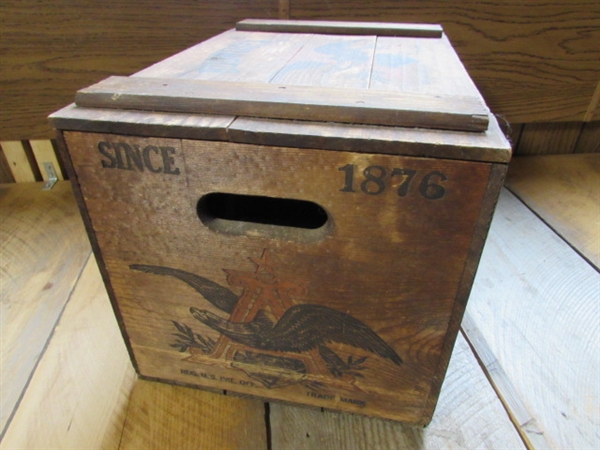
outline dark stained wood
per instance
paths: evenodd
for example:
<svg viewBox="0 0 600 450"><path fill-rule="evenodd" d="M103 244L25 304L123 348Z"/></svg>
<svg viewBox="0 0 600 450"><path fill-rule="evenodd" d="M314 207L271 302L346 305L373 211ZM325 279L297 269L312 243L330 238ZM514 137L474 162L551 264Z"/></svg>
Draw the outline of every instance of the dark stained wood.
<svg viewBox="0 0 600 450"><path fill-rule="evenodd" d="M575 149L574 153L596 153L600 152L600 121L596 121L594 122L589 122L584 124L581 131L580 135L579 135Z"/></svg>
<svg viewBox="0 0 600 450"><path fill-rule="evenodd" d="M387 23L361 22L313 21L292 20L280 21L267 20L247 19L236 23L236 29L240 31L255 31L278 32L301 33L337 34L348 35L366 35L412 37L431 38L440 38L443 33L442 26L434 24L419 24L413 23L409 24L397 23L393 24Z"/></svg>
<svg viewBox="0 0 600 450"><path fill-rule="evenodd" d="M488 125L487 110L477 97L443 97L389 92L296 86L282 86L275 84L255 84L211 81L177 80L134 77L110 77L102 82L79 91L76 96L76 104L83 107L96 108L126 109L167 112L235 115L255 117L313 120L328 122L356 123L472 131L484 131Z"/></svg>
<svg viewBox="0 0 600 450"><path fill-rule="evenodd" d="M525 124L521 133L518 145L515 151L515 155L535 155L557 153L567 154L574 152L582 129L583 123L577 122L567 122L563 123L535 123Z"/></svg>
<svg viewBox="0 0 600 450"><path fill-rule="evenodd" d="M479 262L498 199L499 194L506 174L507 164L493 164L491 168L486 193L480 208L480 212L469 247L469 257L463 271L447 332L442 349L442 355L434 377L431 392L424 410L424 418L433 414L450 358L467 304Z"/></svg>
<svg viewBox="0 0 600 450"><path fill-rule="evenodd" d="M171 113L158 113L148 114L147 112L126 110L81 108L72 104L50 115L49 120L55 128L61 130L86 131L131 134L146 136L192 138L212 140L227 140L227 128L234 120L234 116L219 116L195 115Z"/></svg>
<svg viewBox="0 0 600 450"><path fill-rule="evenodd" d="M11 171L10 166L8 162L4 153L4 151L0 146L0 183L11 183L15 181Z"/></svg>
<svg viewBox="0 0 600 450"><path fill-rule="evenodd" d="M490 121L489 129L484 133L462 132L452 132L414 128L403 128L362 126L347 124L257 119L247 118L238 118L228 127L228 137L230 141L269 145L310 148L318 148L345 151L391 154L397 154L401 151L405 155L489 162L509 162L511 155L511 148L494 119Z"/></svg>
<svg viewBox="0 0 600 450"><path fill-rule="evenodd" d="M52 112L72 102L75 91L112 75L129 75L209 37L234 27L236 22L248 17L265 18L278 18L278 0L229 0L225 2L218 0L181 0L159 4L151 0L109 0L99 3L80 0L41 3L35 0L2 2L2 56L0 60L0 83L2 94L2 106L0 110L0 140L41 139L54 138L54 133L45 118Z"/></svg>
<svg viewBox="0 0 600 450"><path fill-rule="evenodd" d="M149 114L142 111L124 111L104 109L79 108L72 105L53 114L50 119L56 128L66 130L139 135L146 136L217 140L264 145L296 147L372 153L397 154L401 143L402 152L407 155L488 162L509 162L511 155L511 149L495 121L491 120L489 129L482 133L450 133L438 130L366 126L300 121L271 120L220 116L208 116L160 113Z"/></svg>

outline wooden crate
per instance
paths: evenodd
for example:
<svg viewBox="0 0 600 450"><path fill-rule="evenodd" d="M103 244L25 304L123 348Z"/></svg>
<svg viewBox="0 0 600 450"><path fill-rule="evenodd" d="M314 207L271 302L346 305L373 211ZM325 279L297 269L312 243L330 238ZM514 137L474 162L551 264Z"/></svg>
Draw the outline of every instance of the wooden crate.
<svg viewBox="0 0 600 450"><path fill-rule="evenodd" d="M244 21L228 31L129 77L113 77L76 93L76 103L52 115L88 232L134 365L141 377L197 387L215 388L277 400L422 424L431 420L510 155L510 147L439 26L324 22Z"/></svg>

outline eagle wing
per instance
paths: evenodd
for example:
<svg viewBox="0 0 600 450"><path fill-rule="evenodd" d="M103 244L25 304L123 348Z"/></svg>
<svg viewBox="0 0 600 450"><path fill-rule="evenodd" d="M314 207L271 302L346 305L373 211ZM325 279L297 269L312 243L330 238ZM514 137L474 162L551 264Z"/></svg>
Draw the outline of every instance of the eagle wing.
<svg viewBox="0 0 600 450"><path fill-rule="evenodd" d="M161 266L145 265L135 264L129 266L130 269L148 273L178 278L193 288L204 297L213 305L223 311L228 313L232 313L239 299L237 295L230 290L212 281L200 276L180 270Z"/></svg>
<svg viewBox="0 0 600 450"><path fill-rule="evenodd" d="M297 352L304 352L330 342L336 342L346 344L369 351L392 361L399 366L402 362L400 356L382 339L370 328L362 322L345 313L321 305L307 304L300 304L289 308L268 334L269 347L273 347L280 351Z"/></svg>

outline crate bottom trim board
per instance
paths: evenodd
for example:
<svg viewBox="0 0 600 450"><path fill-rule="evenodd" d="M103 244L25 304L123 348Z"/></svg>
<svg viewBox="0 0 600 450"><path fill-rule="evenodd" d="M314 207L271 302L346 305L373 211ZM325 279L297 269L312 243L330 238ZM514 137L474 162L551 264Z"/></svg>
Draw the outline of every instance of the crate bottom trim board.
<svg viewBox="0 0 600 450"><path fill-rule="evenodd" d="M222 389L261 397L374 416L415 424L426 424L430 420L466 302L504 170L506 165L449 160L233 143L72 132L63 132L66 158L93 245L132 359L141 377ZM328 214L324 225L316 229L247 222L224 217L207 217L200 200L214 193L300 200L317 204Z"/></svg>

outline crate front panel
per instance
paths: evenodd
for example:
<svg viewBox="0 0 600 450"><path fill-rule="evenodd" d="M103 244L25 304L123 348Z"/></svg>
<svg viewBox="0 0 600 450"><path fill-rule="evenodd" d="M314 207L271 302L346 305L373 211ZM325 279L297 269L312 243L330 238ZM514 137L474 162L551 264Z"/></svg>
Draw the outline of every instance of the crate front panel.
<svg viewBox="0 0 600 450"><path fill-rule="evenodd" d="M260 146L232 143L65 132L66 141L115 298L141 375L165 380L219 388L265 397L419 423L436 369L490 173L490 164L410 157ZM327 224L317 229L276 226L205 216L199 200L216 193L309 201L321 206L327 213Z"/></svg>

